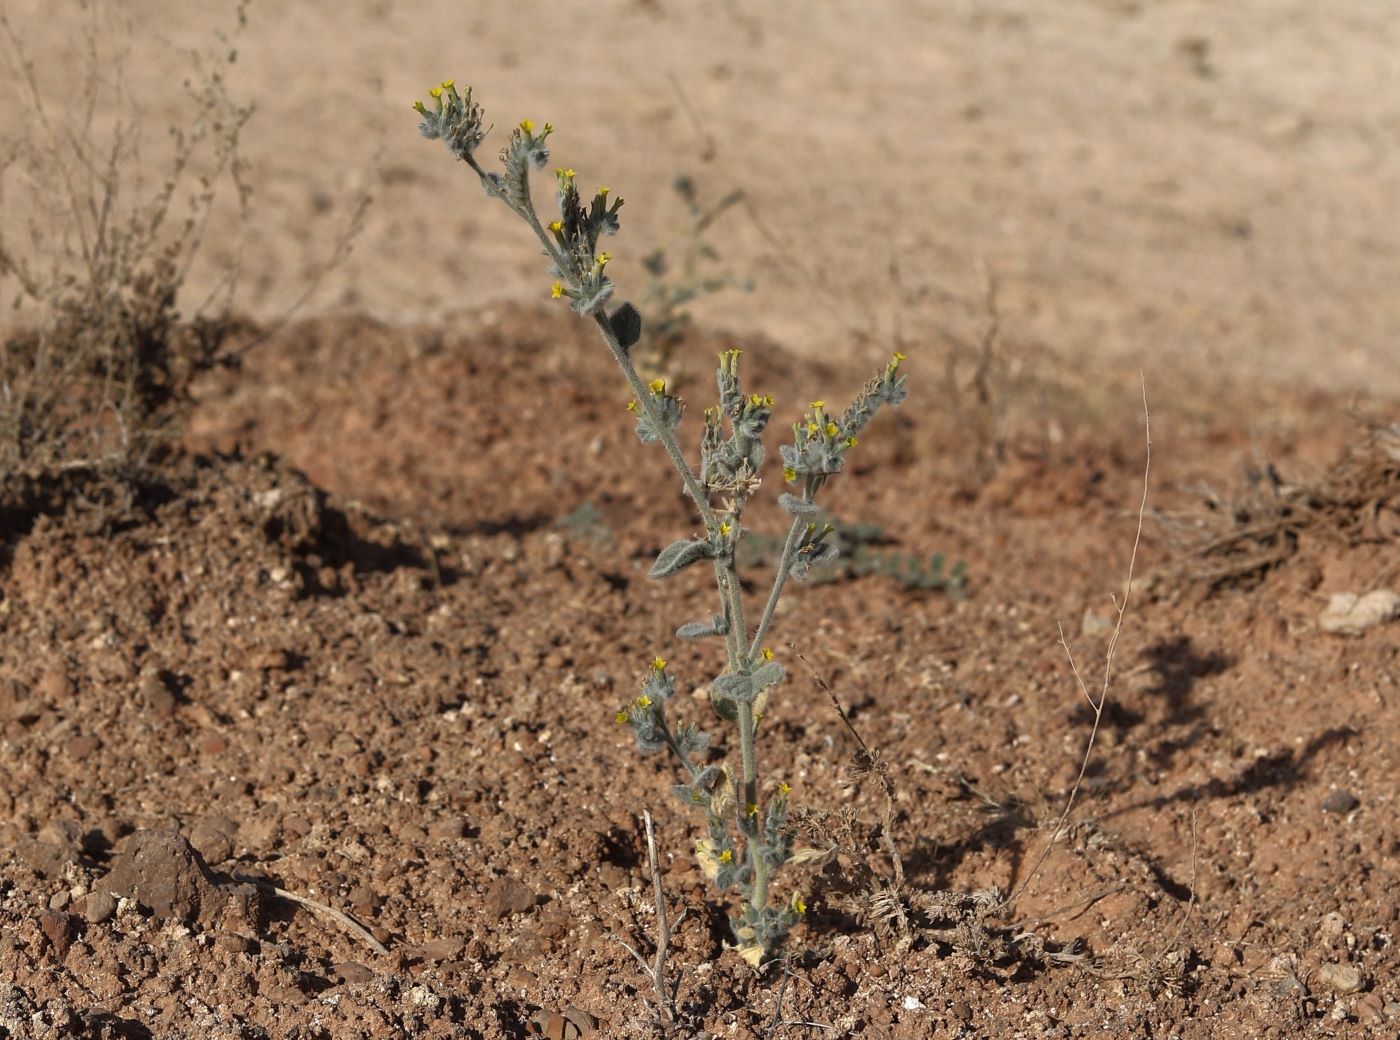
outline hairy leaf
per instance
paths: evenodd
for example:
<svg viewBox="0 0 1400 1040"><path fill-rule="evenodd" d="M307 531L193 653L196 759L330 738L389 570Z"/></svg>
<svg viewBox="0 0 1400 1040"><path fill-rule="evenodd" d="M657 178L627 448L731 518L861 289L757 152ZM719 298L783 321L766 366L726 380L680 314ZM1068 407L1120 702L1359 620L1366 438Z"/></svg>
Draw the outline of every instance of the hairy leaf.
<svg viewBox="0 0 1400 1040"><path fill-rule="evenodd" d="M685 539L674 543L662 550L649 572L650 576L654 578L667 577L692 564L704 559L712 558L714 554L713 548L708 541Z"/></svg>

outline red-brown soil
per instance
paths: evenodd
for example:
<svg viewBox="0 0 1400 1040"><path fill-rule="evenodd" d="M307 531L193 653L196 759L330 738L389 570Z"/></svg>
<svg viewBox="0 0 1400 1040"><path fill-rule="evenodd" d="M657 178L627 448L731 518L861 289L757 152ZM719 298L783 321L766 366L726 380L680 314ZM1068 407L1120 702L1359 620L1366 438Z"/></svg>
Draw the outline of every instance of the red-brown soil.
<svg viewBox="0 0 1400 1040"><path fill-rule="evenodd" d="M329 319L289 328L201 388L184 455L130 513L85 503L78 488L61 509L5 532L1 668L0 1037L518 1037L563 1026L571 1005L604 1022L596 1036L649 1037L650 991L622 941L649 951L654 919L639 815L653 812L670 906L688 909L669 959L687 1035L808 1037L1393 1037L1400 1028L1395 628L1348 639L1320 633L1315 620L1329 593L1396 583L1394 525L1369 542L1303 529L1293 555L1253 584L1208 592L1171 566L1167 529L1149 517L1099 740L1071 822L1035 872L1073 783L1093 718L1060 646L1060 624L1094 690L1132 547L1145 458L1136 373L1078 374L1042 358L1044 393L1016 400L1008 457L985 482L971 477L971 424L953 419L937 361L911 357L911 400L870 430L827 501L839 518L883 526L892 550L966 561L968 584L961 598L871 575L793 588L773 640L789 671L760 739L764 777L791 783L795 805L879 818L879 788L844 785L853 742L797 653L828 681L897 787L894 836L915 891L1019 893L982 950L945 932L880 937L837 909L841 874L891 870L877 842L821 870L786 867L777 888L803 892L810 911L792 937L791 972L755 973L724 948L726 912L689 855L699 824L670 795L671 763L639 755L613 718L656 653L693 689L715 671L713 646L675 641L675 625L707 612L713 593L699 574L656 583L644 574L658 548L694 527L660 451L637 443L608 357L567 314L506 311L425 330ZM1243 463L1274 462L1283 474L1319 473L1360 431L1341 400L1162 381L1152 391L1154 512L1199 510L1198 484L1235 488ZM809 397L848 398L864 367L815 368L760 343L745 343L748 385L780 396L775 436ZM711 396L708 360L722 340L687 343L679 385L695 409ZM272 893L268 884L355 915L386 953L339 921ZM731 757L730 736L701 697L680 699Z"/></svg>

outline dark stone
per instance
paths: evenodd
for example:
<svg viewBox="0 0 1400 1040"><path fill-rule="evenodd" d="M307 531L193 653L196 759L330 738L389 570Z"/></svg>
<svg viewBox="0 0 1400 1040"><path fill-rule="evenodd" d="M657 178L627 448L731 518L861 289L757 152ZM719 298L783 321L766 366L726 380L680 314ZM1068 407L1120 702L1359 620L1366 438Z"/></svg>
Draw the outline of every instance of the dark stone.
<svg viewBox="0 0 1400 1040"><path fill-rule="evenodd" d="M1335 814L1346 814L1357 808L1361 802L1349 791L1338 789L1329 793L1322 803L1322 811Z"/></svg>

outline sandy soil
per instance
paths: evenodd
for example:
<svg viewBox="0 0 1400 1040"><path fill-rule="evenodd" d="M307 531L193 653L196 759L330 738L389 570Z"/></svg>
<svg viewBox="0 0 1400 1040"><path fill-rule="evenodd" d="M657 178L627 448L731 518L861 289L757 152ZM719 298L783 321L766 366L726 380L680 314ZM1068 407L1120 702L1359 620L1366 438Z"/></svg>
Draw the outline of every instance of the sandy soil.
<svg viewBox="0 0 1400 1040"><path fill-rule="evenodd" d="M541 298L540 266L501 214L480 205L479 189L418 138L408 104L445 76L474 85L498 127L529 117L557 125L555 155L592 185L607 184L627 197L627 240L619 242L618 278L640 285L639 259L687 223L668 186L677 174L692 174L710 199L742 189L750 206L727 215L713 237L734 273L753 279L760 292L716 299L703 316L737 333L762 331L802 355L844 353L894 328L933 346L974 335L983 313L979 258L999 277L1008 334L1092 365L1106 358L1156 371L1180 365L1296 384L1400 390L1394 358L1400 335L1400 249L1393 230L1400 203L1400 26L1385 0L1335 6L1295 0L1133 2L1129 0L832 3L639 0L602 4L305 1L251 6L230 83L259 109L245 141L255 202L245 224L231 206L215 227L201 284L242 249L244 304L265 319L281 312L326 258L359 193L376 198L351 260L328 280L313 302L393 320L425 320L493 300ZM180 119L187 50L208 48L220 5L149 1L121 6L135 31L125 73L151 150ZM48 88L60 96L81 61L76 12L56 17L41 0L7 0ZM10 190L3 220L24 219L25 195Z"/></svg>
<svg viewBox="0 0 1400 1040"><path fill-rule="evenodd" d="M177 451L128 504L67 473L39 506L0 513L0 1038L652 1037L650 991L622 942L649 949L656 924L639 815L654 814L671 912L687 911L670 954L683 1037L1391 1037L1400 1030L1395 624L1345 637L1320 628L1330 595L1400 586L1400 386L1391 365L1398 249L1385 230L1396 199L1394 28L1383 7L1259 4L766 5L649 3L584 8L310 3L251 13L234 79L261 107L247 140L255 204L241 227L220 212L208 238L211 266L243 249L246 355L199 380ZM710 236L757 291L724 293L702 308L667 370L693 412L711 399L714 352L740 342L749 386L778 396L776 436L812 397L847 400L897 333L909 354L911 400L870 428L825 503L852 525L846 563L788 596L773 645L789 672L762 731L762 765L813 818L802 839L833 844L828 863L785 868L776 885L807 903L785 970L752 971L725 947L731 903L715 894L689 853L700 825L674 802L670 764L639 753L613 718L658 652L681 679L680 708L737 754L699 687L714 671L712 648L671 635L714 598L703 580L646 578L657 551L696 523L658 456L634 437L620 378L584 323L543 299L539 257L414 129L405 101L446 73L476 79L498 122L551 118L568 163L627 192L617 280L643 286L638 259L682 220L667 183L686 170L713 196L741 187L753 208L728 211ZM130 5L135 47L125 70L155 140L174 114L180 50L209 40L204 6ZM1132 551L1146 461L1139 370L1152 400L1152 494L1113 680L1073 817L1057 829L1095 723L1063 646L1096 690ZM828 683L889 769L906 927L864 924L860 899L896 882L875 782L850 776L854 742L812 672ZM273 323L324 257L357 191L377 196L351 260L334 271L298 321ZM71 66L73 21L9 3L49 83ZM998 275L1003 333L980 398L968 352L987 324L974 257ZM966 567L952 590L853 567L874 557L927 562L935 552ZM773 566L760 550L746 572L758 596ZM0 220L29 218L9 180ZM760 532L782 522L771 507L750 517Z"/></svg>

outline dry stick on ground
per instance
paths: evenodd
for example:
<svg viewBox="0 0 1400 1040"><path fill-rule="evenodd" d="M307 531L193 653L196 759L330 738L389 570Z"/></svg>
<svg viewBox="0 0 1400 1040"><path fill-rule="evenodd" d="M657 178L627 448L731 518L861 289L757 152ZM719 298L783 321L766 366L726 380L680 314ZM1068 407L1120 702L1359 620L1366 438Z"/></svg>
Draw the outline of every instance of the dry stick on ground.
<svg viewBox="0 0 1400 1040"><path fill-rule="evenodd" d="M772 1040L779 1029L795 1026L827 1030L834 1029L832 1025L805 1020L790 1020L783 1017L782 1006L787 986L793 975L791 967L791 957L784 957L784 972L776 995L774 1012L765 1035L765 1040Z"/></svg>
<svg viewBox="0 0 1400 1040"><path fill-rule="evenodd" d="M1130 601L1147 506L1151 460L1150 412L1148 406L1145 376L1141 376L1142 396L1145 425L1146 456L1142 482L1142 494L1138 514L1136 531L1122 599L1114 598L1116 621L1105 655L1103 679L1097 700L1090 691L1077 665L1062 625L1059 626L1060 642L1066 653L1072 673L1081 692L1093 711L1093 722L1079 771L1063 810L1047 843L1023 882L1005 901L1006 906L1012 905L1027 889L1042 868L1051 851L1064 830L1087 772L1109 694L1116 648L1122 632L1126 612Z"/></svg>
<svg viewBox="0 0 1400 1040"><path fill-rule="evenodd" d="M644 812L643 817L647 843L648 864L651 876L658 924L655 959L651 964L634 948L619 938L618 942L631 953L643 971L651 980L656 991L659 1022L663 1038L669 1036L675 1025L675 1018L672 1006L672 995L668 994L665 979L665 961L668 950L672 928L679 925L689 910L683 909L674 922L668 920L657 861L652 819L648 810Z"/></svg>
<svg viewBox="0 0 1400 1040"><path fill-rule="evenodd" d="M279 897L329 917L363 940L378 954L387 954L388 950L374 936L371 932L350 915L333 907L283 889L264 879L252 876L234 874L234 881L253 884Z"/></svg>

